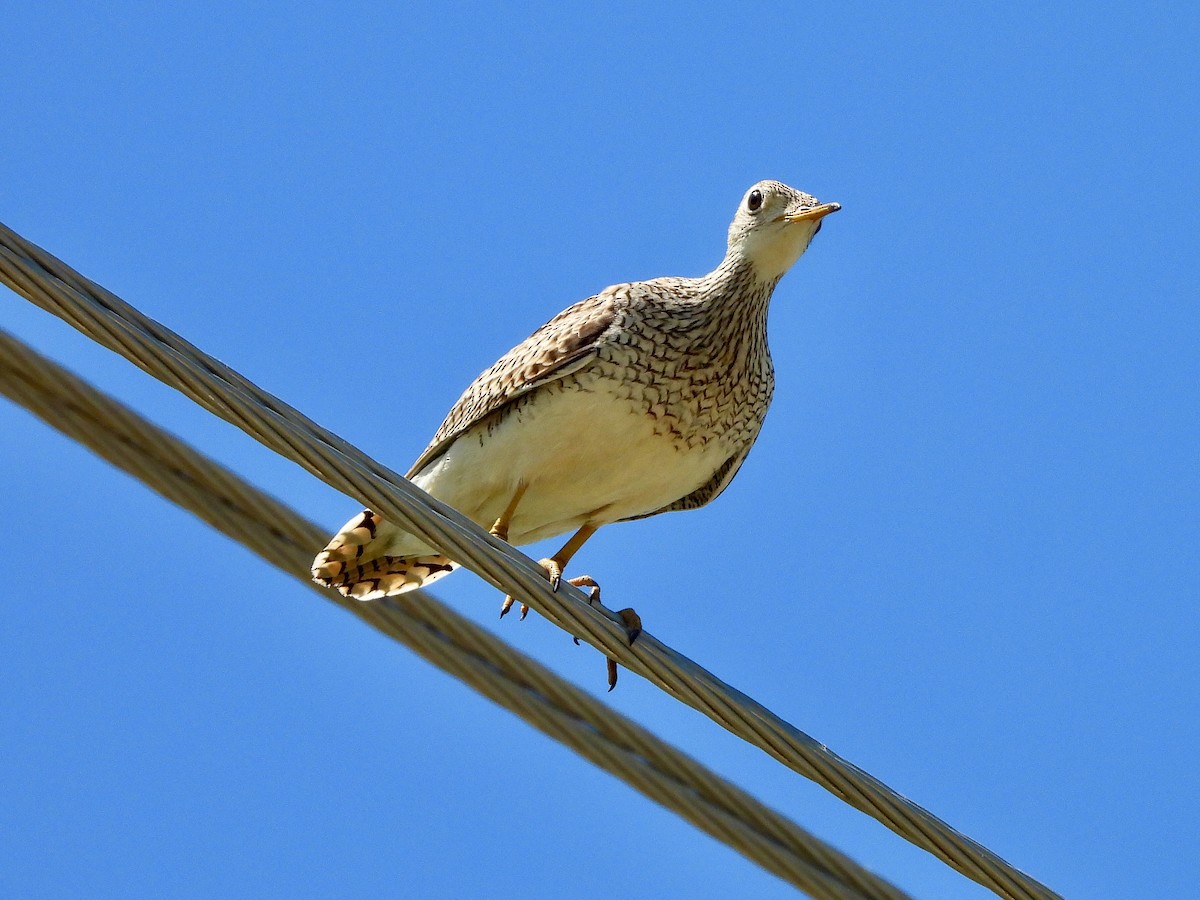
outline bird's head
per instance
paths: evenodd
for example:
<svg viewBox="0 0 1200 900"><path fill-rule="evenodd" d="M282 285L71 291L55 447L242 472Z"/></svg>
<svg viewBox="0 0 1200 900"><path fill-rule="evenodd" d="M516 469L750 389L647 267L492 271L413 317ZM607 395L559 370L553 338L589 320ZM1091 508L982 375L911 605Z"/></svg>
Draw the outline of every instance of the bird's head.
<svg viewBox="0 0 1200 900"><path fill-rule="evenodd" d="M840 209L837 203L820 203L816 198L777 181L765 180L753 185L745 194L729 228L727 259L735 258L749 263L761 280L777 280L794 264L807 248L812 238L820 228L823 217Z"/></svg>

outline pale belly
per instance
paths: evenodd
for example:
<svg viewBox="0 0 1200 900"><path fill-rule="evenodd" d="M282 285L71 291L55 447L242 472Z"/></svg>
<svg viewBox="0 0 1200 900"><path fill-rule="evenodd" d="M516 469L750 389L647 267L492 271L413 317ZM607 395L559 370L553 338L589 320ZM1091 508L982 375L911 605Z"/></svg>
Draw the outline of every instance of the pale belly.
<svg viewBox="0 0 1200 900"><path fill-rule="evenodd" d="M509 541L519 545L577 529L585 524L601 525L658 510L704 485L735 450L717 440L690 449L655 431L655 419L603 393L558 390L518 409L488 430L480 425L461 436L440 459L413 478L416 484L487 528L498 518L522 483L527 487L510 524ZM420 552L406 546L393 551Z"/></svg>

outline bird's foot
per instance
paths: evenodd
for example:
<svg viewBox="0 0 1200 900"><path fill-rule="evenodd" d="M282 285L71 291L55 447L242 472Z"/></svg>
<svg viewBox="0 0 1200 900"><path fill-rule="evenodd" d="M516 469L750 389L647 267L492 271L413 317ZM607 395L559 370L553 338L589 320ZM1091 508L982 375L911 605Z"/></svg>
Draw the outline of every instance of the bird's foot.
<svg viewBox="0 0 1200 900"><path fill-rule="evenodd" d="M640 617L633 608L626 608L621 610L617 611L617 615L621 618L626 628L629 646L632 646L642 632L642 622Z"/></svg>
<svg viewBox="0 0 1200 900"><path fill-rule="evenodd" d="M633 608L626 608L615 612L625 626L629 644L631 647L642 632L642 620ZM595 607L601 607L601 587L591 576L583 575L564 580L569 584L581 588L589 588L588 597L589 604ZM561 563L552 558L539 560L539 565L544 571L552 589L556 591L563 580ZM611 658L606 658L608 690L614 690L618 679L618 664ZM502 619L517 601L510 595L504 598L500 613ZM529 608L527 604L520 602L520 619L525 619ZM572 638L577 646L580 642L577 637Z"/></svg>
<svg viewBox="0 0 1200 900"><path fill-rule="evenodd" d="M601 607L600 597L601 595L599 584L590 576L584 575L569 580L569 583L577 587L590 587L588 599L589 605L596 607ZM573 642L577 645L581 644L579 638L573 636Z"/></svg>
<svg viewBox="0 0 1200 900"><path fill-rule="evenodd" d="M625 608L614 613L624 622L628 636L628 642L631 647L642 631L642 623L640 617L633 608ZM591 576L584 575L567 580L569 584L578 587L590 587L588 601L591 606L602 608L600 586ZM576 636L573 641L578 645L580 641Z"/></svg>
<svg viewBox="0 0 1200 900"><path fill-rule="evenodd" d="M553 558L545 558L538 561L538 565L543 569L550 583L552 591L557 592L562 580L562 564L557 560Z"/></svg>
<svg viewBox="0 0 1200 900"><path fill-rule="evenodd" d="M500 614L500 619L508 614L516 600L510 595L506 595L502 603ZM522 620L528 615L529 605L523 602L520 605L520 612L519 619Z"/></svg>
<svg viewBox="0 0 1200 900"><path fill-rule="evenodd" d="M538 565L543 569L553 591L557 591L562 581L562 566L558 561L552 558L546 558L539 561ZM589 601L595 604L599 599L599 585L589 576L567 579L567 583L577 586L587 586L592 588L592 594ZM502 603L500 614L501 619L508 614L516 601L511 595L507 595ZM529 610L528 604L521 602L519 619L524 620ZM503 540L507 538L506 533L498 533L499 521L490 532Z"/></svg>
<svg viewBox="0 0 1200 900"><path fill-rule="evenodd" d="M631 647L642 632L642 623L639 615L631 608L624 608L616 613L624 624L628 637L628 642ZM606 657L608 682L608 691L612 691L616 686L618 675L618 665L614 659Z"/></svg>
<svg viewBox="0 0 1200 900"><path fill-rule="evenodd" d="M624 625L627 633L629 646L632 646L642 631L642 625L641 618L633 608L626 608L615 612ZM573 586L591 588L588 599L590 605L594 607L601 607L600 596L600 586L594 579L585 575L567 580ZM615 687L618 679L618 663L610 657L606 657L608 690L612 691ZM573 637L574 644L579 645L580 641L578 637Z"/></svg>
<svg viewBox="0 0 1200 900"><path fill-rule="evenodd" d="M507 542L509 532L507 519L501 516L489 530L489 533L501 540ZM500 614L500 618L506 616L513 606L515 601L512 596L506 595L502 603ZM520 620L524 620L529 610L528 604L520 603Z"/></svg>
<svg viewBox="0 0 1200 900"><path fill-rule="evenodd" d="M585 587L590 588L588 599L589 605L596 606L600 604L600 586L591 576L585 575L567 579L567 583L573 586L581 588Z"/></svg>

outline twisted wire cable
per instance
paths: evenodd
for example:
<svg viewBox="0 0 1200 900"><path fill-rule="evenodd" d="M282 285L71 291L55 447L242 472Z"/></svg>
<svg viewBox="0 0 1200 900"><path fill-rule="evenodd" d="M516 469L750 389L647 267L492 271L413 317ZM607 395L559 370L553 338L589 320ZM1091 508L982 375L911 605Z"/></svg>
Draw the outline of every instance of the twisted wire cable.
<svg viewBox="0 0 1200 900"><path fill-rule="evenodd" d="M77 441L341 607L348 610L682 817L813 897L900 900L905 894L631 721L602 704L425 593L418 592L372 604L358 603L312 583L307 572L313 543L322 539L322 529L21 343L0 330L0 393L24 406L48 424Z"/></svg>
<svg viewBox="0 0 1200 900"><path fill-rule="evenodd" d="M581 592L567 586L551 592L540 567L462 516L253 384L4 226L0 224L0 278L22 296L54 314L263 443L472 570L505 593L520 596L539 613L793 769L999 895L1021 900L1058 897L1053 891L890 788L701 667L644 633L631 649L617 617L590 606Z"/></svg>

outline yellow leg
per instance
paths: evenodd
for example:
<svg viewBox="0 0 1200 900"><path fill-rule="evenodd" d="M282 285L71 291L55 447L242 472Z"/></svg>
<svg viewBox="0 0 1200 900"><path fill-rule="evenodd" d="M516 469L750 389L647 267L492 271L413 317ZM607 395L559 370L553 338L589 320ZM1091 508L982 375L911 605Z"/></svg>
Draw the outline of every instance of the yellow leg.
<svg viewBox="0 0 1200 900"><path fill-rule="evenodd" d="M520 482L513 496L503 512L490 529L490 533L499 539L507 542L511 520L528 486L525 482ZM514 598L506 595L501 608L500 615L501 619L508 613L514 602ZM527 604L521 604L521 618L523 619L528 611Z"/></svg>
<svg viewBox="0 0 1200 900"><path fill-rule="evenodd" d="M557 591L562 579L563 570L582 546L597 531L598 526L588 524L579 529L555 555L539 561L539 565L545 570L553 591ZM640 617L631 607L617 612L627 631L629 644L632 646L642 629ZM597 606L600 602L600 588L597 582L588 575L566 579L573 586L591 588L589 602ZM524 491L523 485L505 513L492 529L492 533L503 538L507 537L507 522ZM616 661L608 657L607 662L609 692L615 687L619 675ZM511 609L515 599L506 595L501 611L501 618ZM522 603L520 618L524 619L528 611L527 604Z"/></svg>
<svg viewBox="0 0 1200 900"><path fill-rule="evenodd" d="M629 645L632 646L642 630L642 623L639 615L631 607L617 611L616 615L620 618L627 632ZM569 584L578 587L590 587L589 603L594 606L600 606L600 588L597 582L589 576L585 575L566 579ZM608 690L612 691L616 686L618 678L618 665L614 659L607 657ZM581 643L578 636L572 639L577 646Z"/></svg>
<svg viewBox="0 0 1200 900"><path fill-rule="evenodd" d="M541 560L540 565L546 570L551 582L552 589L557 590L562 578L562 571L574 555L595 532L598 527L589 524L581 528L553 557ZM640 634L642 629L640 616L631 608L617 612L625 626L631 646ZM600 605L600 586L591 576L583 575L567 580L575 587L590 587L589 602L594 605ZM618 677L618 667L616 661L606 657L608 690L612 691L616 685Z"/></svg>
<svg viewBox="0 0 1200 900"><path fill-rule="evenodd" d="M521 481L518 486L516 491L506 508L490 529L490 533L500 539L507 542L510 523L518 505L527 489L528 485Z"/></svg>
<svg viewBox="0 0 1200 900"><path fill-rule="evenodd" d="M539 561L539 565L545 570L553 591L557 591L562 579L563 570L573 556L599 527L591 524L582 527L572 537L554 556ZM510 610L515 602L513 597L505 596L499 616L504 617ZM522 620L526 617L529 608L527 604L520 603L520 616ZM510 508L514 508L519 496L510 504ZM524 492L523 486L520 493Z"/></svg>
<svg viewBox="0 0 1200 900"><path fill-rule="evenodd" d="M554 556L540 561L539 563L546 571L550 581L552 590L557 591L562 577L562 572L570 560L581 547L597 530L598 526L587 524L578 530L572 537Z"/></svg>

